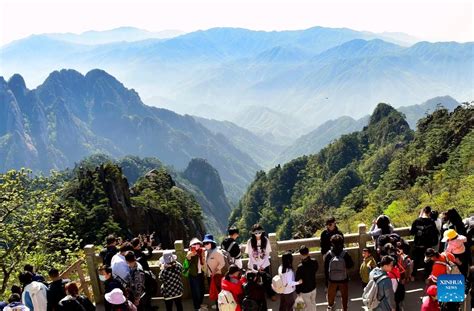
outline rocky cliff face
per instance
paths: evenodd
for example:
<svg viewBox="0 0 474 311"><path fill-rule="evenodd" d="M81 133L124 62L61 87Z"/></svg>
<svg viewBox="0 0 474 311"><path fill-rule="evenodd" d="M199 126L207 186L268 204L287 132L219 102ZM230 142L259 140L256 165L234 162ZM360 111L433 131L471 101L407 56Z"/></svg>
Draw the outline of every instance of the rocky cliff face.
<svg viewBox="0 0 474 311"><path fill-rule="evenodd" d="M79 217L84 220L78 222L79 234L84 239L84 243L101 243L106 234L115 233L130 238L142 234L150 234L155 232L155 236L160 242L163 248L173 248L175 240L184 240L186 244L195 236L202 238L205 230L202 220L201 208L190 194L176 186L171 176L164 171L153 170L140 179L131 190L127 180L123 175L121 168L114 164L109 162L92 169L84 167L76 168L77 175L72 181L65 193L66 197L79 203Z"/></svg>
<svg viewBox="0 0 474 311"><path fill-rule="evenodd" d="M211 214L218 222L219 227L222 231L226 232L229 217L232 209L225 195L223 186L219 174L216 169L211 166L205 159L192 159L184 172L184 177L201 190L207 199L212 205L209 210L205 210L206 214Z"/></svg>

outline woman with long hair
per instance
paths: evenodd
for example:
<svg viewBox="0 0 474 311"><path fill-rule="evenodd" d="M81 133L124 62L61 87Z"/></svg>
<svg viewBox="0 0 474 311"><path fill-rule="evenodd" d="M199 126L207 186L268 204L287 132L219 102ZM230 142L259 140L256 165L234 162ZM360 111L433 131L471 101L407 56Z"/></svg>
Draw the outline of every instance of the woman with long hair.
<svg viewBox="0 0 474 311"><path fill-rule="evenodd" d="M293 268L293 257L291 252L286 252L282 257L282 263L278 269L278 272L282 279L284 285L284 289L280 296L280 302L279 311L292 311L295 302L296 296L295 289L296 291L296 285L301 285L303 280L295 281L295 274Z"/></svg>
<svg viewBox="0 0 474 311"><path fill-rule="evenodd" d="M247 243L246 252L249 258L248 269L255 271L261 275L267 294L270 297L274 300L276 299L276 295L271 286L270 261L270 257L271 249L270 242L263 228L260 224L256 224L252 226L251 233L251 237Z"/></svg>

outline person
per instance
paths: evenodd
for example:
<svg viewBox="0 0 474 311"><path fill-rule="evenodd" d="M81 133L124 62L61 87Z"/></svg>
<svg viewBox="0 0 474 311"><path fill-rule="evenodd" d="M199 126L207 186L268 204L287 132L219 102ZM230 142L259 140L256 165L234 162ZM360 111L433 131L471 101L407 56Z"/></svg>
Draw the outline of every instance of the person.
<svg viewBox="0 0 474 311"><path fill-rule="evenodd" d="M320 242L321 252L322 256L325 256L330 249L331 248L331 244L330 240L332 236L338 234L344 237L342 233L338 228L336 223L336 219L333 217L331 217L326 220L326 228L321 234L320 238Z"/></svg>
<svg viewBox="0 0 474 311"><path fill-rule="evenodd" d="M465 257L467 238L464 236L459 234L453 229L449 229L444 232L442 241L441 242L445 243L445 251L453 254L456 259L455 261L459 268L462 274L466 277L468 270L468 261Z"/></svg>
<svg viewBox="0 0 474 311"><path fill-rule="evenodd" d="M429 285L436 285L438 277L443 274L447 274L448 268L446 264L448 262L455 262L455 256L448 252L440 253L432 248L428 248L425 253L425 261L432 261L432 267L431 272L429 276L425 282Z"/></svg>
<svg viewBox="0 0 474 311"><path fill-rule="evenodd" d="M162 283L161 288L161 292L164 297L165 301L166 310L171 311L173 308L173 301L178 311L183 311L182 296L184 291L184 287L181 276L183 271L182 266L179 262L176 261L177 257L171 250L165 250L162 257L160 259L161 269L159 275L159 279Z"/></svg>
<svg viewBox="0 0 474 311"><path fill-rule="evenodd" d="M383 256L381 259L378 267L371 271L369 278L375 281L379 280L379 278L383 278L377 284L377 298L380 302L378 306L373 311L395 311L396 309L395 296L391 280L388 276L388 273L392 270L395 259L390 256Z"/></svg>
<svg viewBox="0 0 474 311"><path fill-rule="evenodd" d="M235 311L241 311L242 309L241 305L244 297L243 284L245 280L241 276L241 269L237 265L231 264L221 283L221 289L232 293L234 300L237 304Z"/></svg>
<svg viewBox="0 0 474 311"><path fill-rule="evenodd" d="M369 280L369 275L372 270L376 267L376 263L374 258L368 248L364 248L362 252L362 261L359 272L361 279L363 289L368 284Z"/></svg>
<svg viewBox="0 0 474 311"><path fill-rule="evenodd" d="M28 271L22 272L19 277L19 280L23 287L22 298L23 304L27 306L30 310L34 311L47 310L47 288L45 284L37 281L33 281L33 274Z"/></svg>
<svg viewBox="0 0 474 311"><path fill-rule="evenodd" d="M295 302L296 296L295 290L297 285L303 284L302 280L295 281L295 276L293 268L293 257L291 252L286 252L282 257L282 263L278 269L278 274L280 274L284 285L284 289L282 294L280 294L280 300L279 311L292 311Z"/></svg>
<svg viewBox="0 0 474 311"><path fill-rule="evenodd" d="M436 285L432 285L427 288L426 292L427 296L423 297L422 302L421 310L419 311L440 311L440 307L438 302L437 299L437 287Z"/></svg>
<svg viewBox="0 0 474 311"><path fill-rule="evenodd" d="M111 292L105 294L105 298L108 303L111 307L111 311L137 311L137 309L135 305L130 301L126 298L122 290L118 288L114 288Z"/></svg>
<svg viewBox="0 0 474 311"><path fill-rule="evenodd" d="M429 272L429 267L426 266L424 262L424 256L426 249L435 247L439 241L439 232L436 227L436 223L431 219L431 206L425 206L421 212L419 217L413 222L410 230L410 234L414 235L414 248L412 253L414 262L414 267L412 273L412 277L415 278L417 273L418 269L422 267L424 268L424 279L428 278Z"/></svg>
<svg viewBox="0 0 474 311"><path fill-rule="evenodd" d="M248 264L249 269L252 269L260 273L268 297L271 297L272 300L276 300L276 294L271 287L270 260L271 247L269 239L266 236L265 232L260 224L254 224L251 229L251 237L248 241L246 247L245 253L248 254L249 259Z"/></svg>
<svg viewBox="0 0 474 311"><path fill-rule="evenodd" d="M295 277L296 280L302 280L303 283L296 286L296 293L301 296L304 302L306 311L316 311L316 274L319 268L318 263L315 259L311 258L309 254L309 250L306 246L302 245L299 250L301 261L298 266L296 270Z"/></svg>
<svg viewBox="0 0 474 311"><path fill-rule="evenodd" d="M442 221L443 223L441 233L440 231L441 236L444 236L444 232L450 229L454 229L458 234L465 236L467 235L465 226L462 220L462 218L459 214L456 209L452 208L442 214ZM439 250L444 250L445 248L445 243L441 241L440 244Z"/></svg>
<svg viewBox="0 0 474 311"><path fill-rule="evenodd" d="M49 270L48 274L51 280L51 282L49 285L47 293L48 311L57 311L59 301L65 297L66 295L65 289L65 285L71 281L68 279L64 279L60 278L58 269L54 268Z"/></svg>
<svg viewBox="0 0 474 311"><path fill-rule="evenodd" d="M127 281L129 294L130 299L137 308L139 310L144 310L149 307L148 304L148 300L145 294L145 274L143 270L137 261L135 255L133 251L129 251L124 255L125 259L130 271Z"/></svg>
<svg viewBox="0 0 474 311"><path fill-rule="evenodd" d="M11 294L8 300L8 304L3 307L3 311L29 311L30 309L21 302L21 297L18 293L14 293L12 294Z"/></svg>
<svg viewBox="0 0 474 311"><path fill-rule="evenodd" d="M139 237L132 239L131 243L133 248L133 251L136 257L138 262L142 266L143 270L150 270L150 268L148 262L152 257L153 255L153 250L151 246L150 241L142 241Z"/></svg>
<svg viewBox="0 0 474 311"><path fill-rule="evenodd" d="M66 284L65 289L67 294L58 304L58 310L63 311L94 311L95 307L89 299L85 296L79 294L79 290L77 284L73 282L69 282L71 283Z"/></svg>
<svg viewBox="0 0 474 311"><path fill-rule="evenodd" d="M102 249L100 253L99 254L103 261L103 265L111 266L111 261L114 255L118 253L117 244L117 240L115 236L113 235L108 235L106 238L106 247Z"/></svg>
<svg viewBox="0 0 474 311"><path fill-rule="evenodd" d="M324 261L326 283L328 288L327 292L328 310L332 310L338 289L341 293L343 310L348 311L348 284L349 280L347 270L353 268L354 263L350 255L344 249L344 241L342 236L338 234L331 237L331 248L326 255Z"/></svg>
<svg viewBox="0 0 474 311"><path fill-rule="evenodd" d="M187 275L189 281L193 303L194 310L199 310L202 306L203 301L204 297L204 281L205 253L202 247L202 242L197 238L193 238L189 244L189 249L187 253L184 266L185 272L185 276Z"/></svg>
<svg viewBox="0 0 474 311"><path fill-rule="evenodd" d="M385 215L379 215L373 222L371 228L368 233L373 239L375 241L375 245L376 249L377 249L385 244L379 242L378 240L380 236L385 235L389 235L393 233L393 226L391 225L389 217Z"/></svg>
<svg viewBox="0 0 474 311"><path fill-rule="evenodd" d="M110 266L112 270L113 276L125 285L129 277L130 269L125 259L125 254L129 251L133 251L133 246L128 242L124 242L120 247L119 252L114 255L111 260L111 264Z"/></svg>
<svg viewBox="0 0 474 311"><path fill-rule="evenodd" d="M230 227L228 230L228 237L224 239L221 245L221 249L225 251L229 254L230 258L230 262L236 265L241 269L242 269L242 261L241 256L242 258L241 251L239 243L238 245L237 239L239 236L239 229L235 227Z"/></svg>
<svg viewBox="0 0 474 311"><path fill-rule="evenodd" d="M99 269L99 277L100 281L104 282L104 286L105 294L106 294L112 291L113 289L118 288L122 290L123 291L124 289L123 284L119 281L113 277L111 268L105 265L102 265ZM105 300L104 305L104 307L106 311L110 311L112 308L111 304L106 301L108 300Z"/></svg>
<svg viewBox="0 0 474 311"><path fill-rule="evenodd" d="M34 267L30 264L26 264L24 267L24 271L26 271L30 272L33 276L33 281L40 282L46 284L46 282L45 278L41 275L37 273L34 272Z"/></svg>
<svg viewBox="0 0 474 311"><path fill-rule="evenodd" d="M243 286L244 293L244 297L242 303L242 311L267 311L266 291L260 276L257 272L250 270L246 274L246 281Z"/></svg>
<svg viewBox="0 0 474 311"><path fill-rule="evenodd" d="M209 299L216 302L216 308L217 306L217 299L218 294L221 290L222 270L225 266L225 261L223 253L217 248L217 244L212 234L206 234L203 240L203 244L206 251L205 256L206 265L207 269L207 276L209 284Z"/></svg>

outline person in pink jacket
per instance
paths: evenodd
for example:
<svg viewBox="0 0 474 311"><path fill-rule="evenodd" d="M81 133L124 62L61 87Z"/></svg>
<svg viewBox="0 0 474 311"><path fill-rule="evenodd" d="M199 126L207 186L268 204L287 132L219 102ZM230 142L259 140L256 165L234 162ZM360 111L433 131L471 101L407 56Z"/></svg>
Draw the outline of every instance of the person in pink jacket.
<svg viewBox="0 0 474 311"><path fill-rule="evenodd" d="M451 253L455 256L456 260L456 264L458 265L461 272L464 276L467 276L468 267L468 263L466 257L466 250L465 243L467 243L467 238L464 236L459 234L453 229L449 229L444 232L442 242L446 243L445 244L445 251Z"/></svg>

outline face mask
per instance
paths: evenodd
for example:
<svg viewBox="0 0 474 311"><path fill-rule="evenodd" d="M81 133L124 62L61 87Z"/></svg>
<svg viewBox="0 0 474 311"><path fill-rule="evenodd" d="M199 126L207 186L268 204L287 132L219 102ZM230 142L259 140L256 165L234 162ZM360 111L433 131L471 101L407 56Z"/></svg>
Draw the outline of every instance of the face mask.
<svg viewBox="0 0 474 311"><path fill-rule="evenodd" d="M106 281L106 277L103 275L99 275L99 280L103 282Z"/></svg>
<svg viewBox="0 0 474 311"><path fill-rule="evenodd" d="M203 247L205 247L205 249L210 250L212 245L211 244L207 244Z"/></svg>

